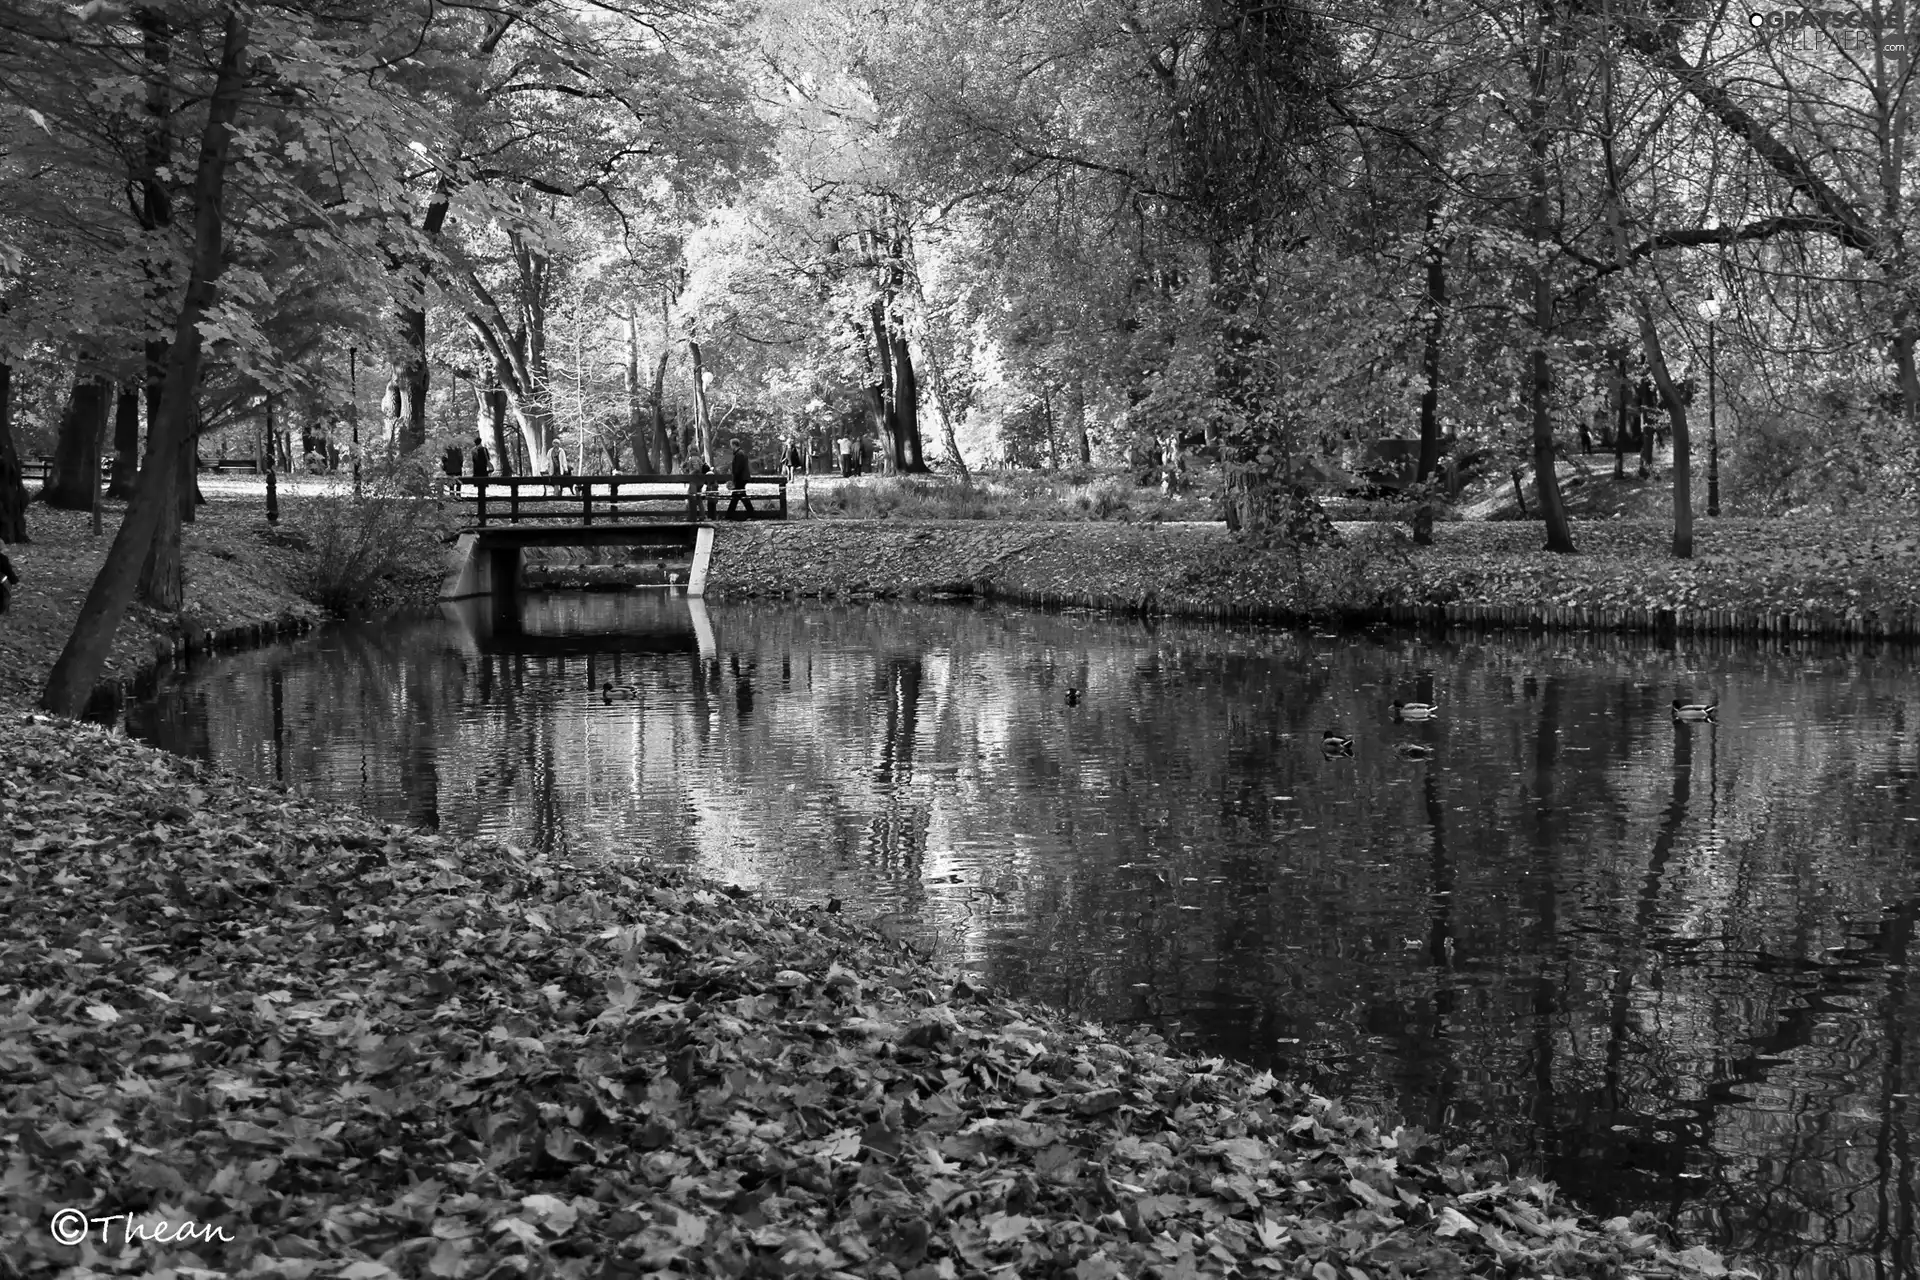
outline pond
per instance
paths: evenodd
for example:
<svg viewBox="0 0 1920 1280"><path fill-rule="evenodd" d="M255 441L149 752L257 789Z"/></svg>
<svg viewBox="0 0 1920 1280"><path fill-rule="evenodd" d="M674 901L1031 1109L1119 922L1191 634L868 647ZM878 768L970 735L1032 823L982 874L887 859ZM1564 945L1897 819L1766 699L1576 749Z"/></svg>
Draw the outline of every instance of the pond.
<svg viewBox="0 0 1920 1280"><path fill-rule="evenodd" d="M293 644L203 662L128 711L128 729L160 745L409 823L581 857L662 859L802 902L832 901L1002 986L1108 1021L1152 1023L1194 1050L1248 1059L1508 1155L1607 1215L1645 1208L1771 1275L1916 1275L1916 1090L1920 1090L1920 994L1912 969L1920 904L1920 667L1911 651L1563 636L1467 642L1383 630L1330 635L952 605L713 605L635 593L528 595L518 616L438 616L335 629ZM1675 722L1673 698L1717 698L1718 722ZM1438 702L1436 720L1397 722L1393 700ZM1329 726L1355 738L1351 757L1321 750Z"/></svg>

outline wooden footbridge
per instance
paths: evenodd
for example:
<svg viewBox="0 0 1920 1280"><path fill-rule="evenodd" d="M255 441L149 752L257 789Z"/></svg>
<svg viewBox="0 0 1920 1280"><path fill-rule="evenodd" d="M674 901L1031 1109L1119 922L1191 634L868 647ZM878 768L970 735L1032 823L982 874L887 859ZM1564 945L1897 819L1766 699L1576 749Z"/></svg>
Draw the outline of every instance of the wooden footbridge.
<svg viewBox="0 0 1920 1280"><path fill-rule="evenodd" d="M788 513L787 480L779 475L749 477L743 498L737 500L726 478L716 473L704 476L654 475L573 475L445 477L453 497L472 527L529 522L590 525L612 521L659 520L691 523L722 518L785 519Z"/></svg>
<svg viewBox="0 0 1920 1280"><path fill-rule="evenodd" d="M522 551L529 547L633 547L691 561L685 593L693 597L703 596L715 522L723 519L784 520L788 513L786 478L779 476L750 476L744 494L737 494L721 476L564 475L445 478L452 497L465 516L440 593L441 601L508 595L517 589Z"/></svg>

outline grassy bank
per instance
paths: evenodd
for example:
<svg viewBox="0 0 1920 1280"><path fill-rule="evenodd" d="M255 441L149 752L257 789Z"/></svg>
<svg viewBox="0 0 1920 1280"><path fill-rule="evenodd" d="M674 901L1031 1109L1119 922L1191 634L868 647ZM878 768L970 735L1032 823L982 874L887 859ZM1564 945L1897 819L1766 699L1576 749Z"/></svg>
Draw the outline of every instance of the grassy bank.
<svg viewBox="0 0 1920 1280"><path fill-rule="evenodd" d="M826 910L790 908L636 862L588 869L376 825L230 778L90 727L13 715L0 719L0 824L14 833L0 943L0 1093L7 1174L0 1186L0 1274L209 1273L292 1276L658 1275L952 1277L1280 1276L1364 1280L1377 1276L1723 1275L1707 1250L1677 1250L1643 1221L1594 1222L1496 1157L1457 1149L1224 1061L1183 1058L1149 1035L1123 1035L971 987ZM59 1209L101 1221L63 1244L51 1230ZM154 1228L191 1223L193 1243L157 1243Z"/></svg>
<svg viewBox="0 0 1920 1280"><path fill-rule="evenodd" d="M828 521L721 526L710 589L719 595L910 595L940 590L985 590L1018 599L1045 599L1202 616L1335 615L1394 607L1511 611L1524 623L1530 614L1574 616L1574 610L1651 627L1668 610L1730 632L1747 620L1792 614L1803 623L1871 620L1914 636L1920 624L1920 534L1911 521L1809 521L1720 519L1697 525L1695 558L1679 561L1670 555L1670 531L1662 521L1608 520L1576 525L1576 556L1543 553L1540 526L1522 522L1440 524L1432 547L1416 547L1400 525L1340 525L1344 545L1302 554L1245 547L1218 525Z"/></svg>

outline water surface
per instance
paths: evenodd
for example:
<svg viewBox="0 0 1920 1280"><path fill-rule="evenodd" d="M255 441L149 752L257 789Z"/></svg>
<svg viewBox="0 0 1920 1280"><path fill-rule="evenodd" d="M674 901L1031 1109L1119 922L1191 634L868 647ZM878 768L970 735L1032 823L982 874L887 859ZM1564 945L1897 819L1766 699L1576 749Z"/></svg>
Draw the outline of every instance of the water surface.
<svg viewBox="0 0 1920 1280"><path fill-rule="evenodd" d="M129 726L159 744L358 805L384 818L586 858L659 858L810 903L833 899L997 983L1109 1021L1149 1021L1200 1050L1241 1057L1398 1110L1410 1123L1495 1145L1607 1214L1647 1208L1774 1275L1915 1276L1920 1007L1911 968L1920 903L1920 671L1909 652L1749 644L1670 649L1611 637L1444 643L1388 632L1328 636L962 606L690 606L680 596L530 595L520 616L421 619L337 630L273 649L218 658L167 681ZM1713 695L1722 705L1718 724L1675 724L1668 701ZM1438 721L1396 724L1392 699L1440 702ZM1356 737L1353 757L1327 759L1317 744L1329 725Z"/></svg>

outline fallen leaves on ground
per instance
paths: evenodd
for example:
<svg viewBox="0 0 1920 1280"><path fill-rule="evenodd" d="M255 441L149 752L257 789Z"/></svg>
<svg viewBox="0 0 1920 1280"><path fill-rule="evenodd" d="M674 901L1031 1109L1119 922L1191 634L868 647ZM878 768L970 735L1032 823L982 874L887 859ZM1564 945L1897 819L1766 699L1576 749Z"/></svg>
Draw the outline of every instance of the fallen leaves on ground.
<svg viewBox="0 0 1920 1280"><path fill-rule="evenodd" d="M315 620L323 614L293 589L299 553L271 531L256 503L217 500L200 507L195 521L183 527L185 611L174 617L135 604L117 633L103 678L132 678L154 662L156 640L174 641L188 626L201 631L293 618ZM112 542L125 504L112 502L99 537L90 533L91 514L34 506L28 517L33 542L9 546L8 552L21 579L8 612L0 616L0 704L35 704Z"/></svg>
<svg viewBox="0 0 1920 1280"><path fill-rule="evenodd" d="M1433 547L1415 547L1404 525L1354 523L1340 524L1344 546L1305 552L1247 547L1219 525L1136 525L1086 522L997 526L965 522L795 522L721 528L709 588L719 596L852 594L902 595L986 579L999 588L1037 595L1081 597L1174 613L1218 607L1333 612L1393 605L1482 605L1525 609L1722 610L1756 613L1827 611L1890 617L1920 608L1920 536L1911 522L1729 519L1698 521L1692 560L1671 555L1671 528L1663 522L1623 520L1576 523L1574 556L1546 553L1543 525L1525 522L1439 524Z"/></svg>
<svg viewBox="0 0 1920 1280"><path fill-rule="evenodd" d="M1281 1276L1331 1280L1470 1275L1715 1276L1726 1270L1708 1250L1673 1251L1640 1222L1585 1220L1546 1185L1238 1064L1177 1056L1151 1034L1122 1035L956 981L864 927L641 863L580 867L375 824L223 775L88 726L15 715L0 722L0 823L11 838L0 954L0 1231L0 1275L209 1274L307 1276L619 1275L961 1277ZM220 1229L227 1241L56 1244L48 1225L58 1208Z"/></svg>

